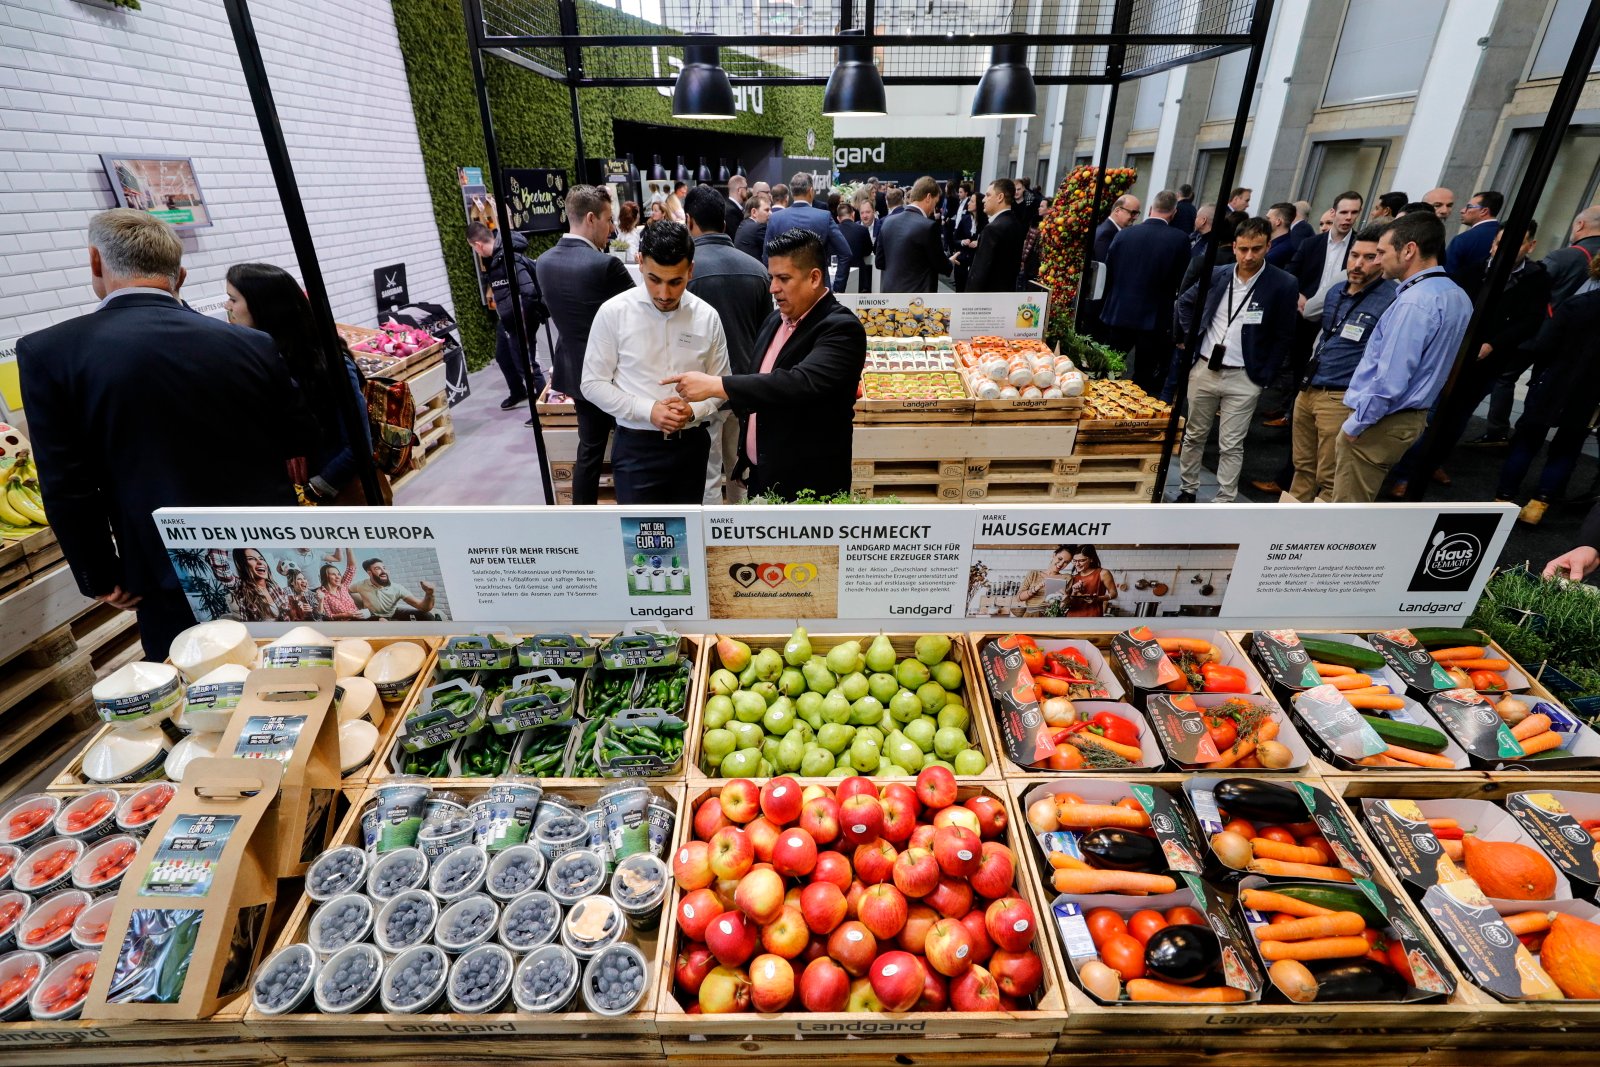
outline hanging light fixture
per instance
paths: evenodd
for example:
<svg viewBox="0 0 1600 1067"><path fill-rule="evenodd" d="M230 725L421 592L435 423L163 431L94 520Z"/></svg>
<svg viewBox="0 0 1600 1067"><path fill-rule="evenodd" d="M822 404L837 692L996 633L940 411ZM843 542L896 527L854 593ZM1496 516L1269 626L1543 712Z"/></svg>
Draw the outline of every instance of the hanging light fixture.
<svg viewBox="0 0 1600 1067"><path fill-rule="evenodd" d="M822 113L829 117L873 116L887 114L885 85L873 60L873 49L868 43L840 45L838 61L826 85ZM865 37L865 31L860 28L842 31L842 36Z"/></svg>
<svg viewBox="0 0 1600 1067"><path fill-rule="evenodd" d="M711 45L689 43L697 37L711 36L703 33L685 34L684 65L677 77L673 94L673 116L685 119L732 119L736 117L733 90L726 71L720 66L718 47Z"/></svg>
<svg viewBox="0 0 1600 1067"><path fill-rule="evenodd" d="M1037 112L1037 94L1033 77L1026 64L1027 44L996 45L992 50L991 64L983 76L974 95L971 115L977 118L1013 118L1034 117Z"/></svg>

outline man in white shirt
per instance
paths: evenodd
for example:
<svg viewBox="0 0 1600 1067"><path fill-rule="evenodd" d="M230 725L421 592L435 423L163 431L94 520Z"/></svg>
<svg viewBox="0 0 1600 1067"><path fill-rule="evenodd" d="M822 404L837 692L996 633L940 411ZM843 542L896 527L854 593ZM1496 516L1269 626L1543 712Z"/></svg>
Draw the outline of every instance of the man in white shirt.
<svg viewBox="0 0 1600 1067"><path fill-rule="evenodd" d="M694 370L718 377L730 373L728 349L720 317L711 305L686 290L693 273L694 245L684 225L662 221L646 229L639 248L644 285L609 299L600 309L591 328L583 366L583 396L616 419L617 428L611 452L617 502L623 504L697 504L703 497L710 442L706 421L722 403L715 397L689 404L661 380Z"/></svg>

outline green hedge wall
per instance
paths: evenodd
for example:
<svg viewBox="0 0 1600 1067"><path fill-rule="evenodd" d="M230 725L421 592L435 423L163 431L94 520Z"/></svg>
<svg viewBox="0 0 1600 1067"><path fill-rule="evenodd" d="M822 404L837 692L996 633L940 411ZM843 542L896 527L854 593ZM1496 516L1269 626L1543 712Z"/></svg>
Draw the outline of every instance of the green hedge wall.
<svg viewBox="0 0 1600 1067"><path fill-rule="evenodd" d="M474 90L465 29L459 0L392 0L430 192L462 338L470 366L476 370L492 360L494 345L493 315L480 305L471 251L464 239L465 220L457 176L459 166L485 166L487 161ZM579 95L586 154L593 159L614 152L613 119L782 138L786 155L832 156L832 121L821 115L822 87L770 87L765 90L763 114L744 112L732 121L681 121L671 118L671 101L652 87L582 89ZM573 168L575 150L567 87L494 55L484 56L486 77L503 166ZM530 252L536 255L554 241L553 236L530 241ZM815 130L815 149L806 149L806 130Z"/></svg>
<svg viewBox="0 0 1600 1067"><path fill-rule="evenodd" d="M941 138L864 138L838 139L837 146L875 149L881 142L885 147L885 161L881 164L854 164L847 168L851 171L870 171L874 166L883 171L908 171L948 173L952 169L976 174L982 169L984 154L984 139L974 137L945 137Z"/></svg>

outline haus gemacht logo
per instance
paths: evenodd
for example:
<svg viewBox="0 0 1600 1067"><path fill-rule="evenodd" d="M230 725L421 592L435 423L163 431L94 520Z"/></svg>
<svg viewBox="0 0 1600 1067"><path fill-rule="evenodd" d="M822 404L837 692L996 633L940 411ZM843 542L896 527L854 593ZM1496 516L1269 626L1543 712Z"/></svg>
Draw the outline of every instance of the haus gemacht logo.
<svg viewBox="0 0 1600 1067"><path fill-rule="evenodd" d="M1465 591L1470 589L1496 532L1501 517L1493 514L1463 514L1441 513L1437 518L1431 534L1422 548L1408 589L1412 592L1432 592Z"/></svg>

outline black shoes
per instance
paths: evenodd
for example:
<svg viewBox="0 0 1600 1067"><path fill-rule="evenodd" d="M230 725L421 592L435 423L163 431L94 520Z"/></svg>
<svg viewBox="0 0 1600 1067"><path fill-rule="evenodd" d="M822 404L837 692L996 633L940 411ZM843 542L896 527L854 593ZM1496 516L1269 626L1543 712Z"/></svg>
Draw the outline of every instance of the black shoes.
<svg viewBox="0 0 1600 1067"><path fill-rule="evenodd" d="M511 396L502 401L500 405L500 410L510 410L523 405L527 403L528 397L526 395L518 397L516 396Z"/></svg>
<svg viewBox="0 0 1600 1067"><path fill-rule="evenodd" d="M1177 503L1193 503L1197 502L1196 494L1192 492L1181 491L1172 502Z"/></svg>

